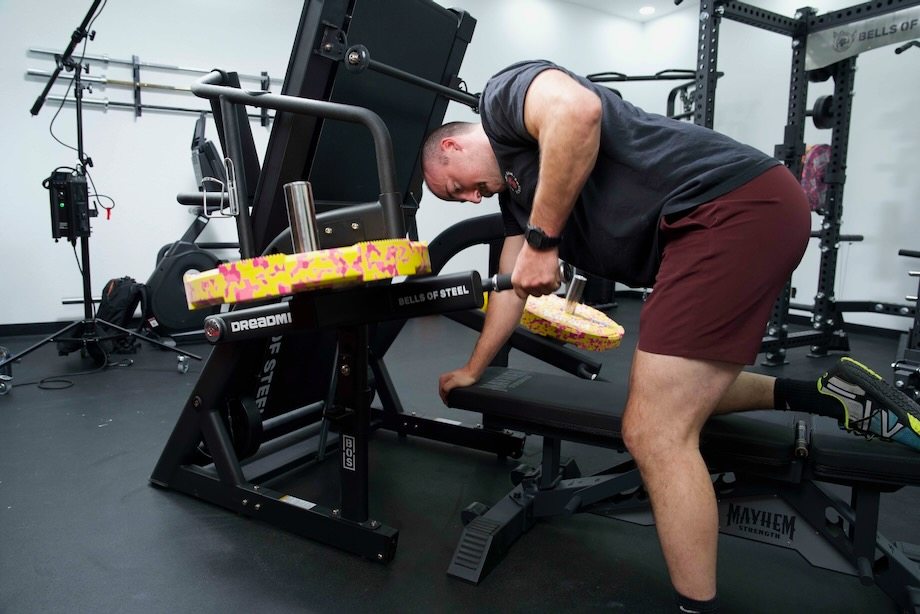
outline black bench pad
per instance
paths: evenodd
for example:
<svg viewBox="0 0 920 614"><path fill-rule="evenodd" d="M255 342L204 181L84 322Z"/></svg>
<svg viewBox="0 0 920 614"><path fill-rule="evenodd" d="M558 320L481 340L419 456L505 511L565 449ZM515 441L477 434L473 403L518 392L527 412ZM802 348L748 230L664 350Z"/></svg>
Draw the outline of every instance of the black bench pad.
<svg viewBox="0 0 920 614"><path fill-rule="evenodd" d="M622 385L570 377L494 367L490 367L474 386L454 389L447 399L451 407L482 413L485 425L622 449L621 419L626 400L626 389ZM866 483L895 486L920 484L920 454L900 444L866 439L841 431L830 419L812 420L809 454L805 460L807 471L815 479L844 483ZM700 446L707 461L732 470L751 468L782 471L795 461L794 413L770 412L743 413L712 417L704 428Z"/></svg>

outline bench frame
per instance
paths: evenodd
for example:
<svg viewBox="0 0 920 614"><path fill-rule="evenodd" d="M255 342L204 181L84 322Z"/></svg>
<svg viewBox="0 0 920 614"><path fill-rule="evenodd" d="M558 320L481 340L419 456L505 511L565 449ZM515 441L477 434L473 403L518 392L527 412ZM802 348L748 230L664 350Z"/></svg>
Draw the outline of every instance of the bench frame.
<svg viewBox="0 0 920 614"><path fill-rule="evenodd" d="M890 541L878 532L880 494L900 489L901 485L863 480L837 481L851 489L850 501L845 501L816 479L806 452L795 455L793 442L802 432L789 428L790 454L787 462L761 467L749 462L732 463L724 454L707 454L707 445L703 446L719 503L719 525L721 533L798 551L811 565L859 577L864 585L876 584L903 609L913 610L920 606L920 548L912 544ZM614 431L606 438L574 428L568 435L558 424L541 424L539 407L528 406L518 413L509 392L507 405L495 411L481 409L485 427L515 430L544 437L541 467L519 465L512 473L514 488L491 508L476 502L462 512L465 525L448 570L449 575L477 585L505 556L513 543L536 524L540 518L589 512L644 525L653 524L648 497L637 468L631 459L589 476L582 476L574 460L563 460L560 450L563 439L625 451L621 438ZM489 398L492 409L503 392L488 387L490 379L503 371L492 367L480 382L486 389L465 389L451 405L472 410L478 393Z"/></svg>

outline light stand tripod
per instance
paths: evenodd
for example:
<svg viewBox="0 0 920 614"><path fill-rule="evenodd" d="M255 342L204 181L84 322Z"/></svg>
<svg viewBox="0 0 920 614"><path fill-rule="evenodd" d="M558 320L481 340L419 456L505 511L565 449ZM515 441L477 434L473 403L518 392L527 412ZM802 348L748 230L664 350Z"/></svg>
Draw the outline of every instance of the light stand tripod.
<svg viewBox="0 0 920 614"><path fill-rule="evenodd" d="M89 244L90 227L88 205L83 197L82 211L72 214L67 229L68 238L74 246L78 237L80 242L84 316L83 320L76 321L15 355L3 357L0 361L0 395L8 393L12 386L11 363L53 341L74 340L81 343L81 352L85 352L100 366L106 363L107 355L100 342L105 339L100 337L98 328L100 324L143 341L174 352L180 355L180 372L188 367L183 357L201 360L199 356L149 338L107 321L95 317L92 298ZM78 163L76 169L76 176L82 180L87 166L92 166L92 161L84 154L82 110L83 88L81 77L84 67L81 60L73 59L73 51L88 35L91 41L96 33L87 30L102 0L93 0L92 5L78 28L72 33L70 43L58 61L55 70L30 111L33 116L37 115L44 103L51 88L62 70L74 71L73 82L76 112L77 148ZM76 207L77 203L71 202L69 207ZM82 184L85 195L85 179ZM64 337L69 332L72 336Z"/></svg>

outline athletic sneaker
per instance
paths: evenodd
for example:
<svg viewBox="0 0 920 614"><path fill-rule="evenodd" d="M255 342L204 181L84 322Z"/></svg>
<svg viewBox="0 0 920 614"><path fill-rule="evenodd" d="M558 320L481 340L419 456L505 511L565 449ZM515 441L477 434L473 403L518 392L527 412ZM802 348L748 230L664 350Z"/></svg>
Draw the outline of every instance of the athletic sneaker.
<svg viewBox="0 0 920 614"><path fill-rule="evenodd" d="M882 377L864 365L848 357L844 357L832 368L817 380L819 393L838 399L844 407L845 417L842 427L870 438L876 437L901 443L920 451L920 407L904 394L885 382Z"/></svg>

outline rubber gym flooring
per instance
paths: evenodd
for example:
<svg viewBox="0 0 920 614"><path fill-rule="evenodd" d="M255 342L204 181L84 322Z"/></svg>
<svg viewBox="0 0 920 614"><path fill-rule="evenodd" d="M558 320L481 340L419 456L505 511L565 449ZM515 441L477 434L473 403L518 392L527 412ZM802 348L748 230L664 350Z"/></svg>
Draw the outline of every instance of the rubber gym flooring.
<svg viewBox="0 0 920 614"><path fill-rule="evenodd" d="M477 587L445 574L462 527L460 512L471 501L495 502L512 488L507 473L518 462L441 443L377 432L371 446L371 516L400 530L396 559L387 565L370 562L178 493L151 487L147 480L201 368L194 360L188 373L178 373L175 355L146 345L135 355L111 357L134 360L132 365L79 376L93 364L75 354L61 358L50 344L14 365L14 390L0 398L0 612L13 614L39 612L222 612L673 612L672 593L653 529L587 514L541 522L513 546L505 560ZM879 588L862 586L857 578L811 567L798 553L721 535L719 566L720 596L725 612L895 612L894 604ZM406 410L476 423L477 416L443 408L436 394L438 374L463 363L475 339L475 333L441 317L430 317L409 322L387 356L387 363ZM916 488L882 496L880 529L890 540L920 543ZM638 319L639 301L623 297L611 315L627 328L624 346L603 355L605 378L625 382ZM326 462L285 478L286 491L332 505L336 499L334 463ZM896 338L851 333L852 354L887 375L897 347ZM812 378L837 358L810 359L805 348L790 349L788 366L759 371ZM585 474L615 463L616 453L570 444L562 452L576 458ZM57 374L74 385L65 389L42 389L26 383ZM553 368L515 352L510 365L553 373ZM14 353L38 341L37 337L0 338L0 343ZM539 462L539 438L529 438L523 461ZM182 347L206 355L207 344Z"/></svg>

